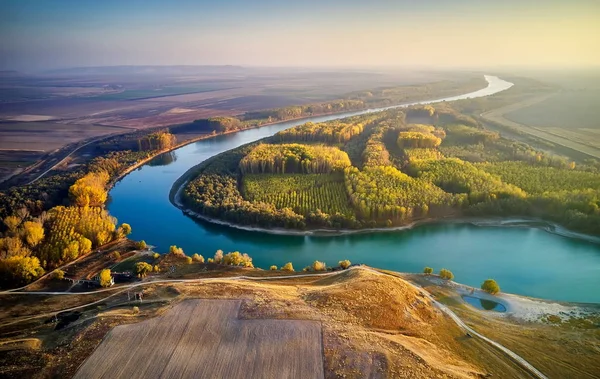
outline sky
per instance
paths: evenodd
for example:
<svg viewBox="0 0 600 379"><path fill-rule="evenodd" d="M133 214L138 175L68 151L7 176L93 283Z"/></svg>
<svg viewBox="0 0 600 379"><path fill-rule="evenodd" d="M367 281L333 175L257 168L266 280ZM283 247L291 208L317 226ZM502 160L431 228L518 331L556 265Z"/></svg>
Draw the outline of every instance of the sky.
<svg viewBox="0 0 600 379"><path fill-rule="evenodd" d="M72 67L118 65L211 65L345 67L491 67L514 66L547 67L600 67L600 0L353 0L169 0L0 0L0 69L25 71Z"/></svg>

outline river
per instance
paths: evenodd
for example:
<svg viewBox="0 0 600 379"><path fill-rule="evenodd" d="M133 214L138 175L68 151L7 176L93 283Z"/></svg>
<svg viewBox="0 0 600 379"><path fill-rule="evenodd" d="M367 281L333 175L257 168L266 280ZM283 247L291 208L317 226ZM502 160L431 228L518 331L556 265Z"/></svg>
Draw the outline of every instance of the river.
<svg viewBox="0 0 600 379"><path fill-rule="evenodd" d="M286 236L240 230L191 219L170 203L168 195L172 185L185 171L209 157L308 121L319 122L375 111L369 110L286 122L203 140L182 147L170 153L175 159L166 159L160 156L124 177L111 189L108 209L112 215L132 226L133 232L131 238L145 241L165 253L171 245L181 246L188 255L199 253L206 258L212 256L217 249L245 252L252 256L256 267L268 268L272 264L280 266L291 260L297 271L317 259L332 265L343 259L376 267L405 272L419 272L426 266L453 270L456 281L478 287L487 277L496 279L503 291L529 296L566 301L600 303L600 244L556 235L537 228L481 226L465 223L445 223L424 225L408 230L333 236ZM489 95L509 88L512 84L492 76L486 76L488 87L479 91L450 98L422 102L448 101Z"/></svg>

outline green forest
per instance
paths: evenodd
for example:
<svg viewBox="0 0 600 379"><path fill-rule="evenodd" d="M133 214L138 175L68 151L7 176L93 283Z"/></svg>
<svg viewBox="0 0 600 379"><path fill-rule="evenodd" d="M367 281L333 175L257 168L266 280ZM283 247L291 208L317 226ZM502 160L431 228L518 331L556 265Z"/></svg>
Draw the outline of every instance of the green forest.
<svg viewBox="0 0 600 379"><path fill-rule="evenodd" d="M600 176L598 165L577 163L568 158L537 149L522 142L507 139L445 103L390 110L321 123L308 123L285 130L272 137L226 152L201 164L182 192L184 206L204 216L243 225L300 229L323 228L366 228L404 225L416 221L448 217L490 216L539 218L558 223L575 231L598 234L600 230Z"/></svg>

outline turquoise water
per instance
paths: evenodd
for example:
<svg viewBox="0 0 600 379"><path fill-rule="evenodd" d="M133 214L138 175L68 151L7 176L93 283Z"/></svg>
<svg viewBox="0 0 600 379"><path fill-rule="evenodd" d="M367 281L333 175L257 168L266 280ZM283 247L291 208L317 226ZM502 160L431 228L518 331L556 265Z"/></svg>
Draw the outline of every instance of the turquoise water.
<svg viewBox="0 0 600 379"><path fill-rule="evenodd" d="M451 269L457 281L477 288L486 278L494 278L505 292L556 300L600 303L600 245L580 240L563 237L532 228L508 228L451 223L426 225L410 230L337 236L285 236L245 231L194 220L188 217L170 203L168 197L173 182L191 167L216 154L267 136L300 123L293 121L199 141L175 150L168 159L160 157L134 171L117 183L110 193L109 212L121 221L131 224L133 231L131 238L145 240L160 252L167 252L170 245L179 245L188 254L199 253L207 257L212 256L217 249L246 252L252 256L257 267L268 268L272 263L280 266L289 261L293 262L295 268L300 269L318 259L332 265L343 259L376 267L405 272L420 272L425 266ZM345 116L339 115L312 118L316 122Z"/></svg>

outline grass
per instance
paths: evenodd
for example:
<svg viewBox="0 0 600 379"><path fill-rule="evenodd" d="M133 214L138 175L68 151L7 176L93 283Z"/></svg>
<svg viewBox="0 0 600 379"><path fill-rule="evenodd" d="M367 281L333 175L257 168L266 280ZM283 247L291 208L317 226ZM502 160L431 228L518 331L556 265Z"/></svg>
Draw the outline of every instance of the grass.
<svg viewBox="0 0 600 379"><path fill-rule="evenodd" d="M243 193L245 198L251 201L258 201L272 204L281 209L288 207L300 214L307 214L318 209L325 213L332 214L336 213L347 214L352 214L353 210L349 205L342 174L337 172L333 174L251 174L243 176Z"/></svg>

